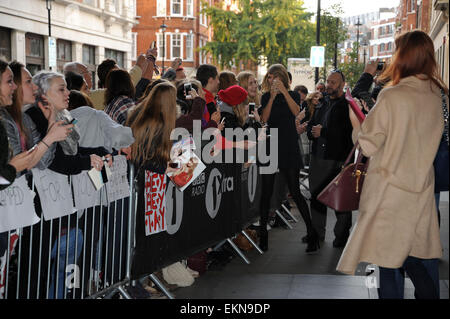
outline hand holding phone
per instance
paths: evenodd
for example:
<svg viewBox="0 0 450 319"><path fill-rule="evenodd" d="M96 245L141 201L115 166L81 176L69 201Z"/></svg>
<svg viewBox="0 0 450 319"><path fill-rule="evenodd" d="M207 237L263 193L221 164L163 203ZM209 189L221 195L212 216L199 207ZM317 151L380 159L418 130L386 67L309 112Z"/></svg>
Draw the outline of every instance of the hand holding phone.
<svg viewBox="0 0 450 319"><path fill-rule="evenodd" d="M190 83L185 83L184 86L185 93L186 99L191 99L192 97L190 93L190 92L192 89L192 84Z"/></svg>
<svg viewBox="0 0 450 319"><path fill-rule="evenodd" d="M255 103L249 103L248 114L249 112L249 117L254 117L254 114L253 114L255 110Z"/></svg>
<svg viewBox="0 0 450 319"><path fill-rule="evenodd" d="M26 152L28 153L28 154L32 152L37 148L37 144L36 144Z"/></svg>

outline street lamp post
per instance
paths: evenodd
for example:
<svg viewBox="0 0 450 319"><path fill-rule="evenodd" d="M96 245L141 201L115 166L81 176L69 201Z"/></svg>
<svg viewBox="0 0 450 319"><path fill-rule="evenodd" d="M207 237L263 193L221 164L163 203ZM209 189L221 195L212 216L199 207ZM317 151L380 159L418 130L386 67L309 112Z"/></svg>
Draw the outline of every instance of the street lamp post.
<svg viewBox="0 0 450 319"><path fill-rule="evenodd" d="M321 0L317 0L317 12L316 31L316 46L320 46L320 16L321 4ZM315 69L315 83L317 83L319 79L319 69L317 66Z"/></svg>
<svg viewBox="0 0 450 319"><path fill-rule="evenodd" d="M164 73L164 68L165 52L165 32L167 28L167 25L165 25L165 21L162 22L164 23L160 26L163 36L163 45L162 66L162 70L161 75L165 74Z"/></svg>
<svg viewBox="0 0 450 319"><path fill-rule="evenodd" d="M52 3L51 5L52 0L46 0L46 7L48 11L48 32L50 38L51 36L51 17Z"/></svg>
<svg viewBox="0 0 450 319"><path fill-rule="evenodd" d="M338 44L336 39L335 43L334 52L334 68L337 69L337 54ZM336 17L336 32L338 32L339 26L339 19L340 18Z"/></svg>
<svg viewBox="0 0 450 319"><path fill-rule="evenodd" d="M359 28L362 24L360 23L360 19L358 16L358 21L355 25L357 26L357 63L359 63Z"/></svg>

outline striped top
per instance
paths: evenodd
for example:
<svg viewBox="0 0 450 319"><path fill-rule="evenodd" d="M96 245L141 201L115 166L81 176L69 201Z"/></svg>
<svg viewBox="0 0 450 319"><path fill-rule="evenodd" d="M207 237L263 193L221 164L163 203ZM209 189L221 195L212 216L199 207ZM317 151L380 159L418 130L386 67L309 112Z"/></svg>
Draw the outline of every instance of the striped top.
<svg viewBox="0 0 450 319"><path fill-rule="evenodd" d="M129 109L135 105L135 104L134 100L126 96L122 95L117 97L116 97L106 106L104 110L106 114L107 114L116 122L122 125L124 125L127 119L128 111Z"/></svg>

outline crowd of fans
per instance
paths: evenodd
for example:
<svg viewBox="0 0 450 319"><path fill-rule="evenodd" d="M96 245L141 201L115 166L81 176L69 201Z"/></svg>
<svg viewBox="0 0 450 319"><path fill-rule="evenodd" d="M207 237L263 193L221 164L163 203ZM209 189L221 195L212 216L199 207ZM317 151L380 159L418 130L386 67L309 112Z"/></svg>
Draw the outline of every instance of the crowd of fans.
<svg viewBox="0 0 450 319"><path fill-rule="evenodd" d="M266 252L269 248L267 225L276 207L289 195L295 203L306 225L307 235L301 240L307 244L306 253L316 253L325 239L327 207L315 199L321 190L338 174L354 143L358 141L363 154L371 159L361 199L358 221L352 232L352 212L336 212L333 247L345 248L338 266L339 271L353 274L358 263L363 261L378 264L381 270L380 297L390 298L403 297L398 291L403 284L396 274L406 271L414 282L421 281L426 284L416 289L418 298L435 298L439 291L436 260L441 256L438 222L432 187L432 164L443 130L441 90L448 101L448 90L438 76L432 43L424 32L414 31L399 37L396 42L397 50L391 63L380 76L375 64L370 61L352 93L360 99L363 110L368 116L361 126L349 107L344 94L345 76L340 70L332 70L326 80L318 82L313 93L300 84L291 91L292 79L282 64L271 65L260 86L253 72L243 71L236 75L229 71L219 72L214 65L200 65L194 78L187 78L179 59L159 78L154 78L156 49L149 49L129 71L119 68L114 60L108 58L97 67L99 89L92 90L92 78L85 65L77 62L65 64L63 74L44 70L32 76L21 62L0 61L1 84L0 91L0 176L11 183L34 167L71 176L92 168L101 170L104 165L112 165L112 155L123 154L139 168L162 174L172 172L170 152L172 143L170 135L174 128L183 127L192 133L194 120L200 120L202 129L213 128L220 132L215 150L254 147L257 141L228 141L223 133L225 128L260 129L264 127L278 129L278 173L262 175L262 198L260 204L259 245ZM300 191L299 172L309 165L310 206ZM305 133L312 144L310 150L304 150L298 139ZM4 255L8 242L7 233L1 233L0 257ZM309 163L304 163L304 152L310 152ZM33 265L25 271L38 272ZM249 113L249 104L256 106Z"/></svg>

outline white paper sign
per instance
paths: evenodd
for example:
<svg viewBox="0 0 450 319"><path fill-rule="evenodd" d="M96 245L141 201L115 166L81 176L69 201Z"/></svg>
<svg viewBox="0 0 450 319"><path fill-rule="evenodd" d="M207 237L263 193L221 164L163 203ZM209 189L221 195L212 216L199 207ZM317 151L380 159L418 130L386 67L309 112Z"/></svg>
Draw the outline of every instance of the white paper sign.
<svg viewBox="0 0 450 319"><path fill-rule="evenodd" d="M72 175L72 181L73 191L75 202L75 207L78 211L83 210L87 208L93 207L101 204L100 195L105 192L98 191L97 192L90 178L87 173L87 171L83 171L83 172L77 175ZM107 201L103 200L103 205Z"/></svg>
<svg viewBox="0 0 450 319"><path fill-rule="evenodd" d="M106 184L108 202L112 202L124 198L129 197L129 187L127 175L127 161L125 156L119 155L121 156L114 156L113 162L113 166L111 168L112 175Z"/></svg>
<svg viewBox="0 0 450 319"><path fill-rule="evenodd" d="M40 219L36 214L33 201L35 195L29 188L25 176L22 176L14 181L12 185L0 192L0 232L3 232L36 224Z"/></svg>
<svg viewBox="0 0 450 319"><path fill-rule="evenodd" d="M45 220L49 220L68 215L74 212L72 193L67 176L52 171L48 169L44 170L32 169L35 184L38 191Z"/></svg>

